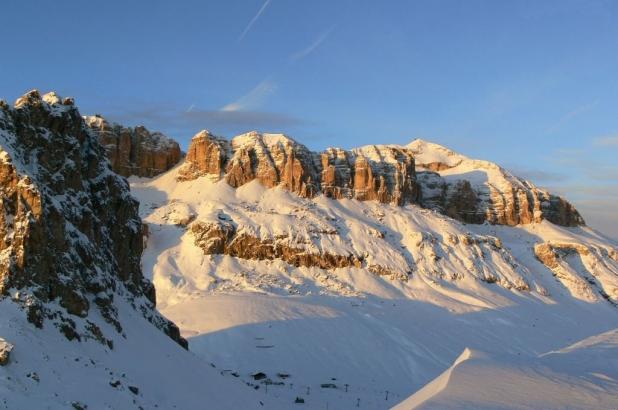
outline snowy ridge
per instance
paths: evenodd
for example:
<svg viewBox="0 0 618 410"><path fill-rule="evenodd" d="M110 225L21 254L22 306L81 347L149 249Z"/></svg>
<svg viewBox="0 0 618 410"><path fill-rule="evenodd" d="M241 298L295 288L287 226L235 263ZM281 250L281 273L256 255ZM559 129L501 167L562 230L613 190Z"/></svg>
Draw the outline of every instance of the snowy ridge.
<svg viewBox="0 0 618 410"><path fill-rule="evenodd" d="M530 358L513 355L498 357L467 349L458 358L444 373L393 409L398 410L425 409L458 409L465 408L488 409L527 408L560 409L567 408L587 408L612 409L618 402L616 395L618 388L618 330L613 330L590 337L565 348ZM482 387L482 395L478 394L478 387Z"/></svg>
<svg viewBox="0 0 618 410"><path fill-rule="evenodd" d="M189 181L206 175L215 181L222 179L233 187L239 187L256 179L267 188L281 187L305 198L312 198L318 195L339 199L376 200L382 203L399 205L418 204L467 223L481 224L487 221L493 224L515 225L539 222L544 219L563 226L579 226L585 223L575 208L563 198L554 195L514 176L497 165L487 161L473 160L433 143L417 140L406 146L394 145L370 145L346 151L338 148L328 148L321 152L313 152L284 134L264 134L254 131L237 136L228 141L203 130L192 139L186 160L178 175L180 181Z"/></svg>

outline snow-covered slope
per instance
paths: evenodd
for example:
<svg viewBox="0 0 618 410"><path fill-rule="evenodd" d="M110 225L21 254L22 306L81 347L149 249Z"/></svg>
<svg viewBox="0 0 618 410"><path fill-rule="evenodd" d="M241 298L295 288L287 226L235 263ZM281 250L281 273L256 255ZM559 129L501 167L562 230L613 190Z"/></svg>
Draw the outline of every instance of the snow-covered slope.
<svg viewBox="0 0 618 410"><path fill-rule="evenodd" d="M618 403L618 330L614 330L591 337L560 350L533 357L518 355L504 355L497 357L477 351L466 349L448 369L433 381L393 408L397 410L424 409L548 409L583 408L608 409L615 408Z"/></svg>
<svg viewBox="0 0 618 410"><path fill-rule="evenodd" d="M532 182L519 178L496 164L488 161L471 159L437 144L418 139L405 146L414 154L418 180L422 193L421 204L425 207L437 210L459 220L470 223L482 223L486 221L495 224L514 225L536 223L546 220L562 226L577 226L585 224L583 219L572 205L563 198L552 194L546 190L536 187Z"/></svg>
<svg viewBox="0 0 618 410"><path fill-rule="evenodd" d="M521 355L532 357L618 327L618 311L611 302L618 298L615 282L618 271L615 244L587 227L561 227L546 221L515 226L463 224L440 213L413 205L400 206L348 199L302 198L280 187L266 188L256 180L235 188L206 176L188 181L178 181L179 166L152 180L131 178L132 193L141 201L140 211L149 233L143 260L144 272L153 274L160 310L178 324L184 336L189 339L192 351L250 383L257 384L266 396L277 396L290 404L298 397L305 401L305 408L390 408L444 372L467 347L500 358ZM564 254L557 250L555 256L567 278L559 276L534 247L545 244L580 244L591 251ZM266 378L256 382L251 375L262 371Z"/></svg>
<svg viewBox="0 0 618 410"><path fill-rule="evenodd" d="M39 329L33 327L12 301L6 299L0 302L0 335L14 345L8 365L0 366L0 409L18 410L41 409L238 409L287 409L284 404L256 392L244 383L203 359L181 348L143 318L130 306L124 303L117 304L125 329L124 335L117 334L100 316L92 315L88 319L102 328L113 344L113 349L104 347L95 340L69 341L53 327L49 326Z"/></svg>

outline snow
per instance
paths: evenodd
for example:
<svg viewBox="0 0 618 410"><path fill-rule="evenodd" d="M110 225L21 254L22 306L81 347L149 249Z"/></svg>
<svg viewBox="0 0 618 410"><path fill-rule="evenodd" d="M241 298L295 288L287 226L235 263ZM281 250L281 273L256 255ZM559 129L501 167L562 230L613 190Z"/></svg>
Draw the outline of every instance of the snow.
<svg viewBox="0 0 618 410"><path fill-rule="evenodd" d="M193 353L249 383L257 383L266 396L288 403L301 396L307 408L353 409L360 402L361 408L387 409L424 387L452 367L452 375L476 394L493 380L488 365L523 389L530 377L553 394L539 403L559 406L565 402L558 399L569 385L584 395L573 408L585 408L609 402L609 396L585 394L613 388L611 382L600 377L581 384L581 363L571 362L566 355L553 354L549 372L543 370L551 361L545 352L558 351L575 342L618 329L618 310L601 297L582 301L569 282L562 281L534 256L534 244L550 242L583 243L599 252L579 263L566 257L563 262L578 278L594 277L605 286L615 282L618 262L605 256L616 246L588 227L566 228L545 223L516 226L464 225L442 215L410 205L402 207L350 200L304 199L282 189L265 189L256 180L237 189L205 178L179 183L175 177L178 167L154 179L131 178L132 193L141 201L140 213L151 231L142 260L145 273L155 281L159 309L178 324ZM364 255L364 267L329 270L291 266L280 260L250 260L221 255L203 255L186 227L176 225L169 217L181 205L199 221L232 220L238 230L265 239L282 238L311 252ZM444 399L452 383L423 395L444 405L457 402ZM370 264L384 266L398 275L378 276L368 270ZM259 384L249 376L262 371L273 384ZM453 365L467 348L471 357ZM606 368L592 371L616 379ZM496 402L476 403L490 409ZM543 398L537 393L526 404ZM500 385L493 397L499 399ZM616 359L615 349L607 354ZM291 375L281 380L278 373ZM332 383L336 388L320 387Z"/></svg>
<svg viewBox="0 0 618 410"><path fill-rule="evenodd" d="M26 322L25 315L9 300L4 299L0 304L0 334L15 345L8 365L0 367L0 409L25 409L34 408L61 409L72 408L71 403L82 403L93 409L157 408L164 409L187 409L210 408L225 409L264 408L260 402L269 408L283 408L231 376L223 376L220 368L212 367L210 363L181 348L160 331L146 321L131 307L122 302L118 303L125 324L125 338L112 330L106 333L113 337L114 349L105 348L96 341L69 342L51 324L39 330ZM108 324L91 314L89 318L103 328ZM130 391L130 386L138 387L138 395Z"/></svg>
<svg viewBox="0 0 618 410"><path fill-rule="evenodd" d="M508 355L494 356L474 350L466 349L450 367L438 377L393 409L398 410L421 409L503 409L512 408L549 409L584 408L613 409L618 405L618 328L604 333L593 336L561 350L536 356Z"/></svg>
<svg viewBox="0 0 618 410"><path fill-rule="evenodd" d="M419 139L416 139L405 146L415 152L415 159L418 164L427 164L437 162L445 164L452 167L457 165L468 158L460 154L458 154L440 145Z"/></svg>

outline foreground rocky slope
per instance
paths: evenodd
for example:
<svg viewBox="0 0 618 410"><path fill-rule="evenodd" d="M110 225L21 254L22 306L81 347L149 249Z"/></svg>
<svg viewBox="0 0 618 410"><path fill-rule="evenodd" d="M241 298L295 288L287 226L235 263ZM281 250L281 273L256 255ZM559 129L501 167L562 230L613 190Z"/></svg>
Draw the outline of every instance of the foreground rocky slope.
<svg viewBox="0 0 618 410"><path fill-rule="evenodd" d="M125 177L132 175L143 177L152 177L168 170L178 163L181 158L181 151L178 143L162 134L157 132L151 132L142 126L132 128L109 122L100 115L84 117L85 123L96 135L104 147L114 172Z"/></svg>
<svg viewBox="0 0 618 410"><path fill-rule="evenodd" d="M0 277L0 408L12 409L47 408L51 409L122 408L200 408L212 402L218 408L261 408L260 400L243 384L224 379L208 364L186 351L187 343L174 324L155 310L155 288L142 274L141 261L143 239L137 201L131 196L126 180L111 171L103 149L70 98L63 99L52 92L43 96L33 90L17 100L13 108L0 101Z"/></svg>
<svg viewBox="0 0 618 410"><path fill-rule="evenodd" d="M126 182L110 171L100 145L88 130L71 99L62 99L52 92L41 97L37 91L32 91L17 100L13 109L3 104L0 113L0 189L2 201L0 216L0 250L2 254L0 269L0 295L12 298L26 309L29 321L40 328L49 319L70 339L88 337L104 341L108 340L99 327L87 319L93 308L121 333L123 329L114 306L114 298L125 298L147 318L186 347L186 342L179 336L177 327L159 316L154 309L155 291L151 283L142 276L140 258L142 252L141 221L138 215L138 203L131 197Z"/></svg>
<svg viewBox="0 0 618 410"><path fill-rule="evenodd" d="M202 130L192 140L185 163L179 173L179 180L186 181L207 175L214 180L222 179L235 188L256 179L266 187L280 186L302 197L311 198L320 194L336 199L349 198L401 205L413 203L438 211L463 222L479 224L486 221L493 224L512 225L537 223L545 219L562 226L577 226L585 224L576 209L567 201L514 176L493 163L469 159L438 145L418 140L406 146L388 145L373 145L349 150L331 148L319 153L309 151L305 146L284 135L252 132L235 137L229 142Z"/></svg>

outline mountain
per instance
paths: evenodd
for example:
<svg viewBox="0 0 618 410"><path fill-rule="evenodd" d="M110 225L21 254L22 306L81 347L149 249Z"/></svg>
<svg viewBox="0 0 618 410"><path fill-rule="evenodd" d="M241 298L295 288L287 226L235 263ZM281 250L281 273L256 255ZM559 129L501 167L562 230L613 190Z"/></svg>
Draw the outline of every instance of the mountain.
<svg viewBox="0 0 618 410"><path fill-rule="evenodd" d="M415 204L438 211L463 222L514 225L538 222L545 219L558 225L569 226L585 225L583 219L569 202L511 174L497 165L487 161L473 160L435 144L417 139L407 146L387 145L372 145L349 150L330 148L322 152L313 152L291 138L282 134L261 134L255 131L235 137L230 141L214 136L205 129L192 138L185 164L179 172L179 179L186 182L208 174L213 180L225 179L231 187L239 187L255 179L267 187L281 187L308 199L320 194L332 198L353 198L359 200L372 200L400 205Z"/></svg>
<svg viewBox="0 0 618 410"><path fill-rule="evenodd" d="M126 180L111 171L103 149L70 98L63 99L54 93L43 95L32 91L17 100L13 108L0 102L0 253L0 407L10 409L48 408L52 409L121 408L198 408L209 402L218 408L258 408L263 400L241 383L221 377L217 370L187 351L187 342L179 333L178 327L155 309L155 288L142 274L143 227L138 212L138 202L132 197Z"/></svg>
<svg viewBox="0 0 618 410"><path fill-rule="evenodd" d="M412 151L416 161L422 194L421 206L437 210L463 222L479 224L487 221L492 224L512 225L538 223L544 219L561 226L577 226L584 225L584 221L574 206L563 198L536 187L530 182L514 176L510 172L491 162L471 159L436 144L417 139L406 146Z"/></svg>
<svg viewBox="0 0 618 410"><path fill-rule="evenodd" d="M0 409L52 408L305 409L466 408L610 408L618 406L616 359L618 319L618 245L587 226L573 205L492 163L471 159L436 144L416 139L407 145L373 145L347 150L331 148L316 153L287 135L252 132L228 140L203 130L194 137L183 160L176 142L148 130L107 123L101 116L82 117L72 99L32 91L11 106L0 101L0 239Z"/></svg>
<svg viewBox="0 0 618 410"><path fill-rule="evenodd" d="M307 408L389 408L417 391L450 368L467 348L474 357L491 357L497 368L517 357L523 377L543 365L538 356L613 330L618 327L618 256L615 243L586 226L576 209L569 202L509 173L497 165L468 158L436 144L417 140L406 146L376 145L349 150L329 149L316 154L286 135L251 132L228 140L203 131L194 136L184 162L154 179L130 177L131 190L140 202L140 215L148 226L148 239L142 262L157 289L160 310L177 323L195 353L255 384L252 374L265 374L258 386L288 403L302 397ZM618 374L596 362L585 370L557 356L560 363L553 371L576 392L606 391L604 402L587 397L575 407L583 408L614 401L611 392ZM476 379L473 371L466 382L479 395L487 378ZM451 408L466 408L455 400Z"/></svg>

